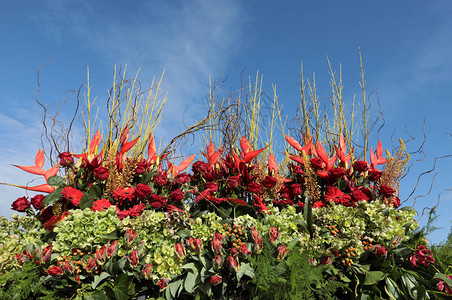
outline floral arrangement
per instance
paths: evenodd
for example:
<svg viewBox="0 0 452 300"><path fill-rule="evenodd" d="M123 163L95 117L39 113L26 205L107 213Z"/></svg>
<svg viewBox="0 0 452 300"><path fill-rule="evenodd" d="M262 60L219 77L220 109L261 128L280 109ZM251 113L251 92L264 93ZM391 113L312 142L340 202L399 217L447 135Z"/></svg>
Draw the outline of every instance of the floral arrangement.
<svg viewBox="0 0 452 300"><path fill-rule="evenodd" d="M40 193L32 197L21 197L11 204L12 209L25 215L15 214L12 220L0 219L0 299L302 299L436 299L452 295L452 267L436 258L414 219L416 212L412 207L401 207L398 191L400 175L409 158L402 142L398 153L393 156L387 151L384 158L382 145L379 140L375 151L370 147L369 160L356 158L352 144L341 135L326 149L307 132L299 140L283 135L290 148L285 150L285 161L278 164L273 154L266 147L259 149L244 136L234 145L216 147L211 140L200 156L190 155L177 164L165 154L158 154L153 134L133 137L130 126L124 125L116 139L110 137L103 143L99 130L92 138L83 153L62 152L58 154L59 163L44 171L44 151L38 150L34 166L16 166L24 171L44 177L45 184L19 187Z"/></svg>

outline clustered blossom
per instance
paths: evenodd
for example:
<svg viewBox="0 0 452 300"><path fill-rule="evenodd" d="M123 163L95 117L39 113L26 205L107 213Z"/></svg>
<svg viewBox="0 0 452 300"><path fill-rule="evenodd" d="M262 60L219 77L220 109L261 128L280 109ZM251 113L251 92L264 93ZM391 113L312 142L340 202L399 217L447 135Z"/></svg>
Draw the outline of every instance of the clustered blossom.
<svg viewBox="0 0 452 300"><path fill-rule="evenodd" d="M418 245L417 249L415 250L413 255L411 255L410 260L410 261L414 267L417 267L419 263L420 264L424 266L428 266L430 264L435 262L435 260L431 251L424 245Z"/></svg>

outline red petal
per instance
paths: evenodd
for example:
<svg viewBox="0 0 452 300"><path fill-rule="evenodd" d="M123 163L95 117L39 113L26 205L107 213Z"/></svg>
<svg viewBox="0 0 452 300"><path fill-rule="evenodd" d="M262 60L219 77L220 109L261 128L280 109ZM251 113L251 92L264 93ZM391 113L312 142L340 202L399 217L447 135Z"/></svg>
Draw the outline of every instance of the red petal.
<svg viewBox="0 0 452 300"><path fill-rule="evenodd" d="M120 153L121 155L125 153L131 149L136 143L140 137L138 137L134 140L129 142L124 143L121 149Z"/></svg>
<svg viewBox="0 0 452 300"><path fill-rule="evenodd" d="M249 141L245 138L247 137L242 136L242 138L240 140L240 145L243 153L247 154L251 149L251 144L250 146Z"/></svg>
<svg viewBox="0 0 452 300"><path fill-rule="evenodd" d="M270 153L268 161L269 169L273 172L277 172L278 168L278 166L276 162L276 160L273 153Z"/></svg>
<svg viewBox="0 0 452 300"><path fill-rule="evenodd" d="M324 163L328 164L329 158L328 160L328 156L322 145L321 146L320 142L317 142L317 146L316 147L317 153L319 157L320 158L321 158Z"/></svg>
<svg viewBox="0 0 452 300"><path fill-rule="evenodd" d="M19 168L21 168L20 169L32 174L41 175L45 174L44 173L44 171L41 167L35 166L24 166L12 165Z"/></svg>
<svg viewBox="0 0 452 300"><path fill-rule="evenodd" d="M41 168L43 167L45 159L44 154L42 150L38 150L38 152L35 158L35 165Z"/></svg>
<svg viewBox="0 0 452 300"><path fill-rule="evenodd" d="M155 156L156 152L156 146L154 138L151 132L149 136L148 147L148 158L152 159Z"/></svg>
<svg viewBox="0 0 452 300"><path fill-rule="evenodd" d="M178 173L186 169L193 161L196 155L197 154L194 154L184 160L180 163L178 169Z"/></svg>
<svg viewBox="0 0 452 300"><path fill-rule="evenodd" d="M370 160L372 168L375 168L377 165L377 159L374 153L373 148L371 145L370 152Z"/></svg>
<svg viewBox="0 0 452 300"><path fill-rule="evenodd" d="M291 155L290 154L289 158L296 162L300 163L300 164L304 165L304 161L302 157Z"/></svg>
<svg viewBox="0 0 452 300"><path fill-rule="evenodd" d="M284 136L286 140L290 145L296 149L301 152L303 148L302 147L296 140L291 137L287 135L284 135Z"/></svg>
<svg viewBox="0 0 452 300"><path fill-rule="evenodd" d="M57 174L59 170L59 166L61 165L58 164L56 165L50 169L49 169L44 172L44 176L47 182L48 178L49 178L56 175Z"/></svg>
<svg viewBox="0 0 452 300"><path fill-rule="evenodd" d="M265 147L259 150L252 151L245 153L245 155L243 161L246 163L250 161L260 154L264 149L268 147L268 146Z"/></svg>
<svg viewBox="0 0 452 300"><path fill-rule="evenodd" d="M94 153L96 149L100 144L102 137L102 135L100 135L100 131L98 129L92 140L89 147L89 154L94 154Z"/></svg>
<svg viewBox="0 0 452 300"><path fill-rule="evenodd" d="M50 193L56 190L51 186L47 184L43 184L41 185L36 186L32 187L22 186L18 186L16 187L22 188L28 190L39 192Z"/></svg>

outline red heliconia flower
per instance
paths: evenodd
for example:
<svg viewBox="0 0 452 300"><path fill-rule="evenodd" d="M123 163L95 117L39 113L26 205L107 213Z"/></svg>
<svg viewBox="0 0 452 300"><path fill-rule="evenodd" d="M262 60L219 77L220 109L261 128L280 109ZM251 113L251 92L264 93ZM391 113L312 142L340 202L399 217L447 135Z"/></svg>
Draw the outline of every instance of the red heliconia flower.
<svg viewBox="0 0 452 300"><path fill-rule="evenodd" d="M431 251L424 245L418 245L418 246L414 253L410 258L410 260L413 266L417 267L417 263L419 263L425 266L435 262L435 260Z"/></svg>
<svg viewBox="0 0 452 300"><path fill-rule="evenodd" d="M107 256L107 249L106 245L101 246L103 247L98 247L95 253L96 260L98 264L102 265L105 261Z"/></svg>
<svg viewBox="0 0 452 300"><path fill-rule="evenodd" d="M63 268L59 266L55 265L48 267L50 268L46 271L45 272L53 277L57 277L62 275L64 272Z"/></svg>
<svg viewBox="0 0 452 300"><path fill-rule="evenodd" d="M212 249L215 254L221 254L222 246L222 242L224 237L219 233L215 233L214 236L212 243Z"/></svg>
<svg viewBox="0 0 452 300"><path fill-rule="evenodd" d="M19 212L25 212L27 208L29 208L31 205L30 201L27 200L27 197L21 197L14 201L11 206L12 209Z"/></svg>
<svg viewBox="0 0 452 300"><path fill-rule="evenodd" d="M69 166L73 164L74 164L74 160L73 155L69 152L63 152L58 155L58 158L60 158L60 165L64 167Z"/></svg>
<svg viewBox="0 0 452 300"><path fill-rule="evenodd" d="M234 257L230 256L228 256L227 261L227 266L231 272L236 272L236 274L239 270L238 262L237 261Z"/></svg>
<svg viewBox="0 0 452 300"><path fill-rule="evenodd" d="M339 137L339 148L335 147L337 157L339 158L345 167L347 167L348 163L350 162L351 156L350 154L346 155L346 143L344 138L342 134ZM353 148L352 151L353 153Z"/></svg>
<svg viewBox="0 0 452 300"><path fill-rule="evenodd" d="M268 147L268 145L265 147L261 149L253 151L251 151L251 146L249 142L246 138L247 137L242 136L241 140L240 138L240 142L241 150L242 150L241 155L242 159L239 158L239 162L247 163L254 159L257 156L266 148Z"/></svg>
<svg viewBox="0 0 452 300"><path fill-rule="evenodd" d="M269 230L269 238L272 244L273 243L277 240L277 239L279 235L278 229L274 227L271 227Z"/></svg>
<svg viewBox="0 0 452 300"><path fill-rule="evenodd" d="M323 178L328 178L329 176L329 171L332 169L337 157L336 156L336 155L331 158L328 157L328 155L321 144L318 141L315 149L319 158L322 160L325 165L325 168L321 170L317 171L317 175Z"/></svg>
<svg viewBox="0 0 452 300"><path fill-rule="evenodd" d="M215 147L212 142L211 140L207 148L207 152L205 153L201 152L206 158L208 160L210 165L214 165L217 163L223 152L223 147L220 147L219 150L215 151Z"/></svg>
<svg viewBox="0 0 452 300"><path fill-rule="evenodd" d="M375 252L377 258L381 258L382 256L386 255L387 251L386 247L380 244L378 244L374 246Z"/></svg>
<svg viewBox="0 0 452 300"><path fill-rule="evenodd" d="M129 262L132 267L136 267L138 264L138 259L137 250L133 250L129 256L127 256L127 258Z"/></svg>
<svg viewBox="0 0 452 300"><path fill-rule="evenodd" d="M108 245L107 250L107 258L111 258L113 256L117 255L118 249L118 242L116 239L112 244Z"/></svg>
<svg viewBox="0 0 452 300"><path fill-rule="evenodd" d="M79 204L80 199L84 196L83 192L72 187L64 187L61 193L64 199L65 199L71 202L74 206L78 206Z"/></svg>
<svg viewBox="0 0 452 300"><path fill-rule="evenodd" d="M149 280L151 275L152 269L152 264L146 264L143 269L141 274L142 274L143 277L147 280Z"/></svg>
<svg viewBox="0 0 452 300"><path fill-rule="evenodd" d="M169 171L173 179L174 178L179 174L179 173L187 168L193 161L196 155L194 154L189 157L185 159L177 166L173 164L168 161L168 165Z"/></svg>
<svg viewBox="0 0 452 300"><path fill-rule="evenodd" d="M221 283L222 281L222 277L217 275L212 275L209 281L209 283L213 286L215 286Z"/></svg>
<svg viewBox="0 0 452 300"><path fill-rule="evenodd" d="M262 211L266 211L269 215L270 213L266 205L258 195L253 195L254 202L254 206L258 207L259 213L262 213Z"/></svg>
<svg viewBox="0 0 452 300"><path fill-rule="evenodd" d="M152 133L149 134L148 147L148 156L147 163L150 165L152 165L156 163L158 159L158 156L154 155L156 154L156 147L155 140L152 134Z"/></svg>
<svg viewBox="0 0 452 300"><path fill-rule="evenodd" d="M169 281L169 279L163 278L158 281L158 285L160 288L160 292L164 290L168 285Z"/></svg>
<svg viewBox="0 0 452 300"><path fill-rule="evenodd" d="M283 245L277 248L277 260L282 260L286 255L288 251L286 248L286 245Z"/></svg>
<svg viewBox="0 0 452 300"><path fill-rule="evenodd" d="M93 202L92 210L95 211L101 211L107 209L112 205L110 201L106 199L100 199Z"/></svg>
<svg viewBox="0 0 452 300"><path fill-rule="evenodd" d="M278 165L277 165L275 157L273 153L270 153L268 159L268 166L271 173L277 173L278 169Z"/></svg>
<svg viewBox="0 0 452 300"><path fill-rule="evenodd" d="M180 243L176 243L178 244L175 244L175 249L176 253L180 260L181 259L185 258L186 255L184 246Z"/></svg>
<svg viewBox="0 0 452 300"><path fill-rule="evenodd" d="M293 147L301 153L304 151L308 156L311 152L312 147L313 148L312 138L308 135L304 136L303 138L305 142L308 141L304 147L301 146L296 140L289 136L285 135L284 136L286 141ZM293 156L295 159L295 156L293 155L292 154L290 158L296 161L298 161L292 158ZM301 157L301 163L302 164L303 164L302 159ZM300 157L296 157L296 158L300 158Z"/></svg>
<svg viewBox="0 0 452 300"><path fill-rule="evenodd" d="M40 194L39 195L35 195L35 196L31 198L31 203L36 210L42 210L44 207L43 201L45 197L44 195Z"/></svg>
<svg viewBox="0 0 452 300"><path fill-rule="evenodd" d="M386 163L386 159L382 157L383 151L382 145L380 140L379 139L376 152L377 156L376 157L374 153L371 145L370 158L372 169L376 169L376 166L382 164Z"/></svg>

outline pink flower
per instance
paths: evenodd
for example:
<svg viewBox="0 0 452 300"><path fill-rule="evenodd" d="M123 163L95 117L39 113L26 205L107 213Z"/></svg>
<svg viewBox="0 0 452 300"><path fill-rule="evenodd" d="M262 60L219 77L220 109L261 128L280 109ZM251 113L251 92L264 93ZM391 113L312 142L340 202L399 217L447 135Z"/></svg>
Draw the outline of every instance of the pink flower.
<svg viewBox="0 0 452 300"><path fill-rule="evenodd" d="M222 277L217 275L212 275L209 281L209 283L213 286L215 286L221 283L222 281Z"/></svg>
<svg viewBox="0 0 452 300"><path fill-rule="evenodd" d="M78 206L79 204L80 199L84 196L83 192L72 187L64 187L61 193L63 197L64 198L69 201L75 206Z"/></svg>
<svg viewBox="0 0 452 300"><path fill-rule="evenodd" d="M452 288L444 281L440 281L437 283L437 287L439 291L443 291L443 289L445 293L449 295L452 295ZM449 275L448 278L452 280L452 275Z"/></svg>
<svg viewBox="0 0 452 300"><path fill-rule="evenodd" d="M435 262L435 260L431 251L424 245L418 245L418 247L410 258L410 260L413 266L417 267L417 263L419 263L425 266Z"/></svg>
<svg viewBox="0 0 452 300"><path fill-rule="evenodd" d="M269 230L269 238L272 244L273 243L274 243L278 237L279 236L278 229L274 227L271 227Z"/></svg>

